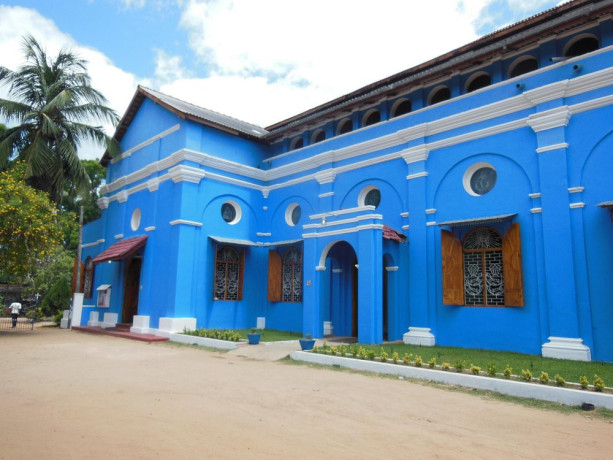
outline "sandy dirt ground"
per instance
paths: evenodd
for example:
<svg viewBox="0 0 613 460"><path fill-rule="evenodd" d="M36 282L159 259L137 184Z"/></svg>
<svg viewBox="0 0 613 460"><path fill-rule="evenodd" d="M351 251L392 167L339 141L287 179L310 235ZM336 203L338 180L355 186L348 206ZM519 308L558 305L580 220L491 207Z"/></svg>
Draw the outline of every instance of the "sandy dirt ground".
<svg viewBox="0 0 613 460"><path fill-rule="evenodd" d="M166 344L151 344L72 331L42 328L34 331L0 332L0 458L5 459L208 459L264 458L295 459L467 458L476 459L524 458L613 458L613 424L580 414L564 415L388 378L255 359L257 355L251 346L248 358L240 351L221 353ZM271 348L262 347L263 359Z"/></svg>

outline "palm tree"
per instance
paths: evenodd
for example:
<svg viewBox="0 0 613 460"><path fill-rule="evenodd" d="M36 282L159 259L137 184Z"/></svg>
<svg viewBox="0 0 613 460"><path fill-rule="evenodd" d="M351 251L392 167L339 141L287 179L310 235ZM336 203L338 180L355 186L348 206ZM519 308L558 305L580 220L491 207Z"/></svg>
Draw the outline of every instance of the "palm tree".
<svg viewBox="0 0 613 460"><path fill-rule="evenodd" d="M88 186L89 178L78 156L77 149L83 142L91 141L108 149L111 154L118 152L117 144L103 132L102 123L109 122L116 125L119 119L114 111L106 106L107 102L103 95L91 87L90 78L86 70L86 62L67 50L61 50L54 59L50 58L36 40L31 35L24 38L23 47L26 63L15 72L0 66L0 85L4 84L9 87L8 99L0 99L0 115L9 127L0 131L0 168L4 169L13 160L26 162L26 175L31 185L49 193L54 202L61 203L65 183L70 183L79 188Z"/></svg>

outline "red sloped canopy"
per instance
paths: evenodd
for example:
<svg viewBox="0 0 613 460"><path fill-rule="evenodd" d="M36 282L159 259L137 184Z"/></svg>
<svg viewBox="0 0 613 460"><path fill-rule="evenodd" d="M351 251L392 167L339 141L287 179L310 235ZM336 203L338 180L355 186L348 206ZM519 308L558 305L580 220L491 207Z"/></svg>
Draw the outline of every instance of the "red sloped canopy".
<svg viewBox="0 0 613 460"><path fill-rule="evenodd" d="M117 242L101 253L92 260L93 264L97 264L108 261L117 261L125 259L135 253L141 248L145 246L148 236L142 236L127 239Z"/></svg>
<svg viewBox="0 0 613 460"><path fill-rule="evenodd" d="M407 237L403 234L385 225L383 227L383 239L391 240L399 242L403 242L405 241Z"/></svg>

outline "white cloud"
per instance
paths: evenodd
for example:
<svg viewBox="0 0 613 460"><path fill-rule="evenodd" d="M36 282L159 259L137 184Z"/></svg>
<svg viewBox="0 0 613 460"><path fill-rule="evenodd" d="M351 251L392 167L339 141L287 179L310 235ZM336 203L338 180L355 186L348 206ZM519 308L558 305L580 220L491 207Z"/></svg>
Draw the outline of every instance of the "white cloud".
<svg viewBox="0 0 613 460"><path fill-rule="evenodd" d="M472 0L459 7L457 1L417 2L382 0L375 3L363 0L315 0L300 4L283 0L269 0L256 2L249 0L221 0L217 1L189 0L185 4L180 25L189 31L191 48L203 65L210 69L216 81L224 86L237 89L226 94L226 100L240 111L232 114L240 118L253 113L257 116L246 120L264 124L273 123L307 108L428 60L477 38L471 25L487 0ZM240 104L232 104L237 90L245 97ZM243 85L248 88L261 88L257 94L239 88ZM303 105L295 99L306 99L307 105ZM262 102L261 93L271 96ZM181 82L175 82L171 87L178 88Z"/></svg>
<svg viewBox="0 0 613 460"><path fill-rule="evenodd" d="M33 35L44 48L48 55L53 57L62 49L69 49L80 57L88 61L87 69L92 81L92 86L102 93L108 100L108 105L122 115L130 102L139 81L136 76L116 67L108 57L95 49L79 45L71 36L59 30L53 21L44 17L34 10L20 7L0 6L0 47L1 65L10 69L15 70L24 63L22 50L23 36L29 34ZM80 158L94 158L103 156L104 149L92 144L82 146L79 151ZM111 136L114 132L114 128L108 124L105 129ZM0 87L0 97L6 97L6 88Z"/></svg>

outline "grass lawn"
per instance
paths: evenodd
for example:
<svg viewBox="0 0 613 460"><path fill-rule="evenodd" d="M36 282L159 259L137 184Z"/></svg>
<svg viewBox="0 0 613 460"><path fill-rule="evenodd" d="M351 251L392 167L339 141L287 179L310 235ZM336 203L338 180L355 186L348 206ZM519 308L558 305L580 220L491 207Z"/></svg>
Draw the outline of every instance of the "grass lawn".
<svg viewBox="0 0 613 460"><path fill-rule="evenodd" d="M272 329L265 329L261 330L255 330L261 334L260 342L286 341L293 340L297 340L303 337L302 333L281 331ZM235 330L243 339L247 339L247 334L252 333L252 329L239 329Z"/></svg>
<svg viewBox="0 0 613 460"><path fill-rule="evenodd" d="M463 348L437 346L431 347L424 347L399 343L380 345L361 345L368 349L375 349L378 357L382 348L391 356L393 352L397 352L402 360L405 353L413 354L412 361L417 356L421 356L425 367L430 359L434 357L439 365L446 362L453 366L460 361L465 361L466 369L473 365L481 367L482 371L487 371L487 366L493 363L500 374L507 364L511 366L515 375L520 375L522 370L530 370L534 377L538 378L542 371L547 372L552 380L556 374L560 375L568 382L579 382L579 376L586 376L592 384L595 374L604 379L605 386L613 387L613 363L572 361L546 358L536 355Z"/></svg>

